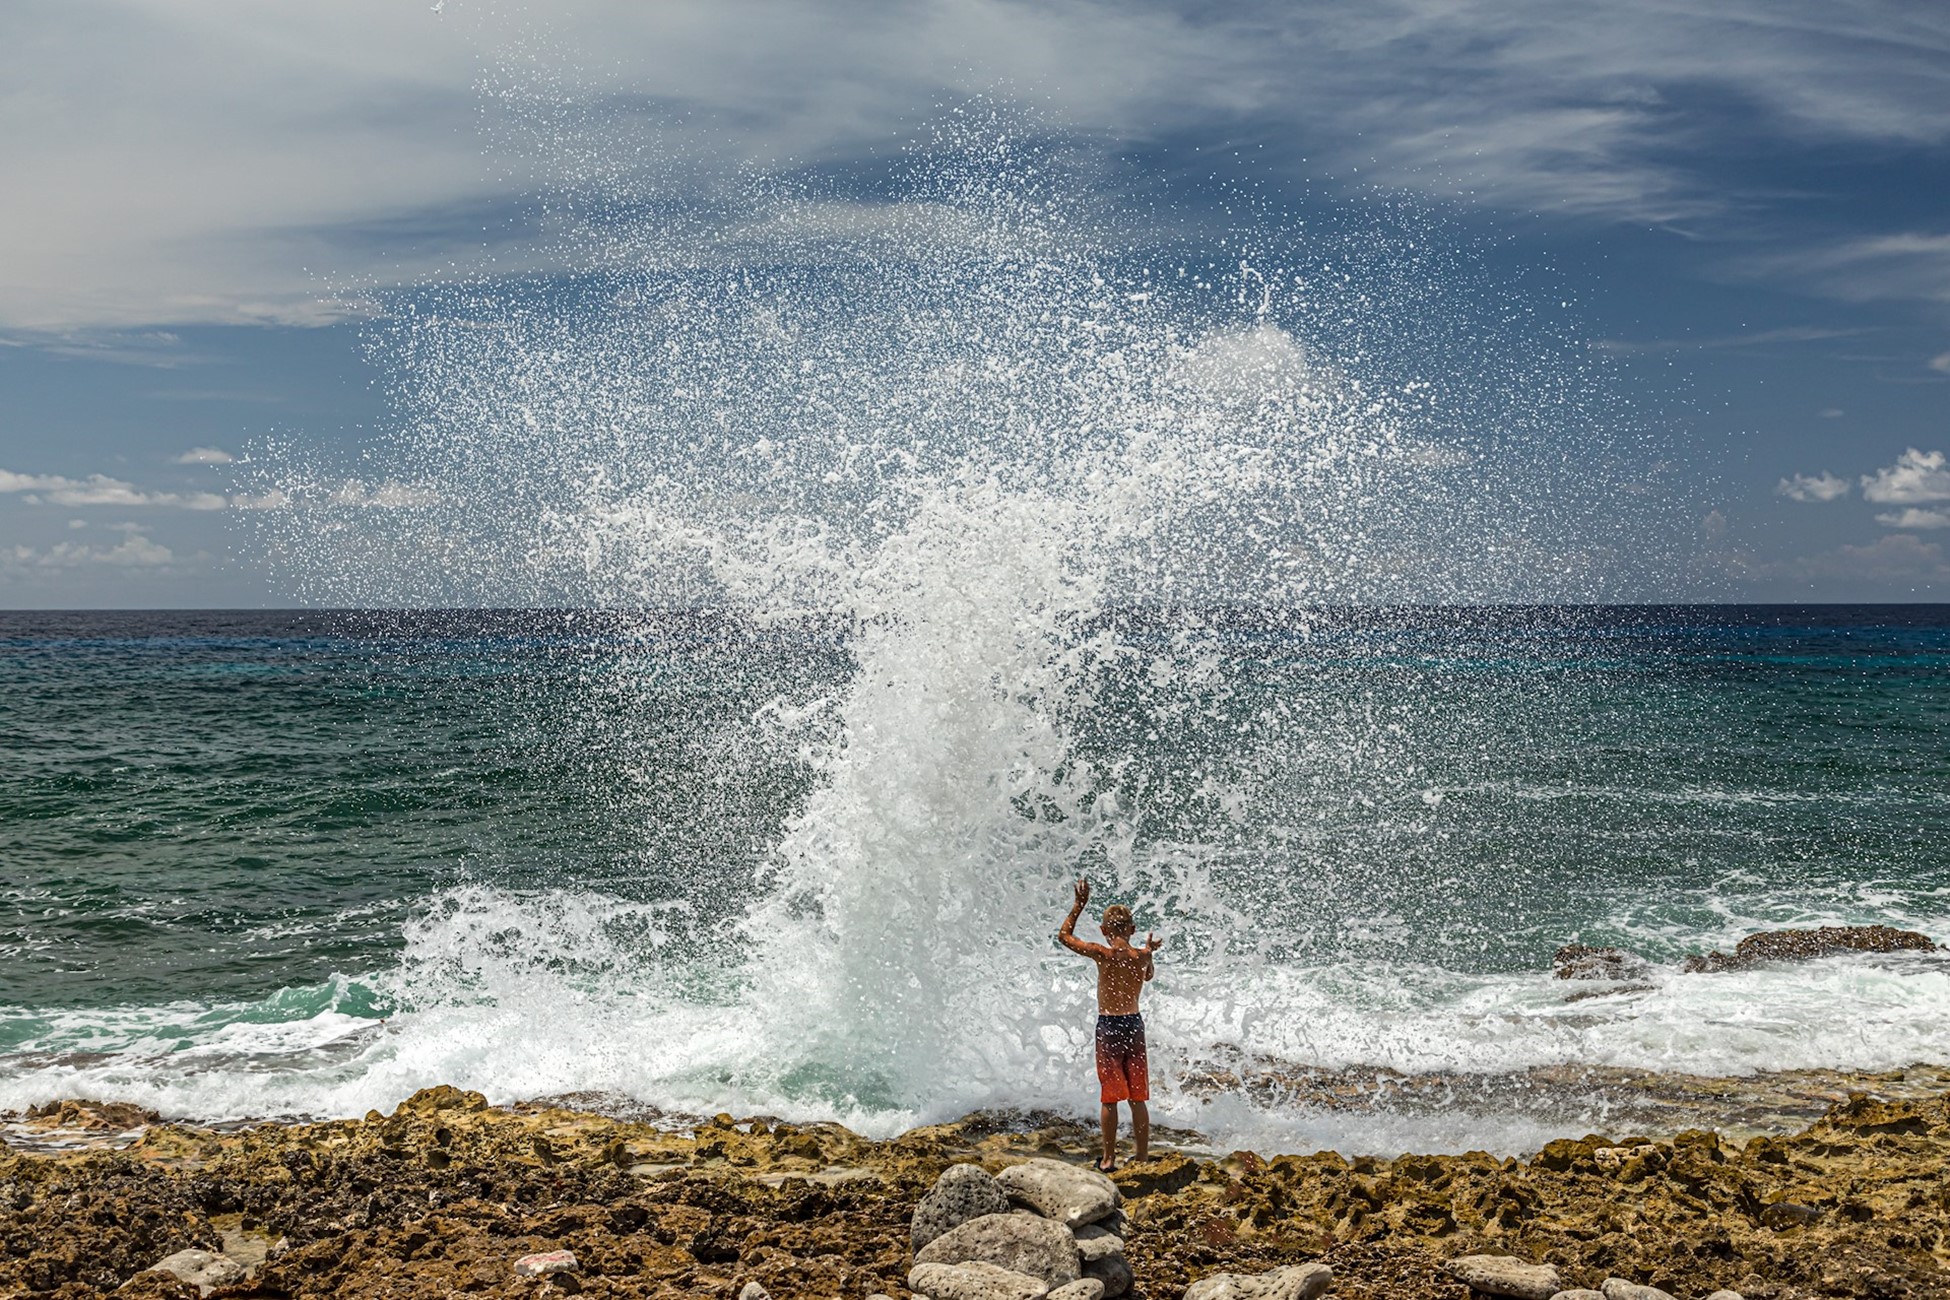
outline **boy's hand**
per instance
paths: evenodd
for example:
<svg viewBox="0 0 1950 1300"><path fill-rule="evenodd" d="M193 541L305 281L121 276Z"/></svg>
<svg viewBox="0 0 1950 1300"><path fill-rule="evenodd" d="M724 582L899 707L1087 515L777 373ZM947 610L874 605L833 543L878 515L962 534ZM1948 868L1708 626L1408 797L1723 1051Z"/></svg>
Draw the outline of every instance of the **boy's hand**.
<svg viewBox="0 0 1950 1300"><path fill-rule="evenodd" d="M1162 947L1163 940L1154 934L1147 932L1147 939L1144 951L1148 954L1153 953Z"/></svg>
<svg viewBox="0 0 1950 1300"><path fill-rule="evenodd" d="M1081 878L1076 882L1074 890L1074 906L1079 911L1087 905L1090 896L1091 888L1087 878Z"/></svg>

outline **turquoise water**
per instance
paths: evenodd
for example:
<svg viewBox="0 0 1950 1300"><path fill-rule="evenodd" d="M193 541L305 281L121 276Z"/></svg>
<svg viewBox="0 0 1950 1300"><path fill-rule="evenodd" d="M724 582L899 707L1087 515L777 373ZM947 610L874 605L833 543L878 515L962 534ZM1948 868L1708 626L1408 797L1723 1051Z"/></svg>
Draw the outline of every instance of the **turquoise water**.
<svg viewBox="0 0 1950 1300"><path fill-rule="evenodd" d="M673 1106L739 1102L890 1126L938 1111L1068 1096L1082 977L1041 948L1080 869L1170 937L1153 1026L1185 1069L1217 1049L1288 1065L1484 1071L1576 1060L1713 1073L1950 1061L1949 980L1931 959L1852 959L1732 977L1677 977L1567 1009L1547 972L1550 951L1568 940L1622 944L1664 963L1778 925L1887 922L1950 939L1950 609L1511 609L1105 618L1116 641L1203 666L1161 676L1153 659L1106 660L1061 712L1071 799L1023 782L998 813L954 813L962 772L897 777L834 813L809 797L837 779L825 742L778 717L862 688L848 638L833 627L755 627L706 615L172 613L0 615L0 863L0 1107L76 1093L126 1095L197 1115L357 1112L436 1080L507 1097L593 1087ZM920 801L932 824L963 816L953 856L912 862L914 884L818 904L837 931L916 924L932 938L866 966L768 953L772 906L805 907L778 878L782 843L811 843L836 882ZM1013 991L970 1004L937 956L1000 933L1011 941L980 975ZM878 1023L901 1016L959 1018L957 1057ZM795 989L824 1008L823 1028L780 1039ZM839 986L867 986L884 1014L851 1021ZM1097 829L1072 841L1021 830L1085 820ZM871 742L856 719L842 743L863 756Z"/></svg>

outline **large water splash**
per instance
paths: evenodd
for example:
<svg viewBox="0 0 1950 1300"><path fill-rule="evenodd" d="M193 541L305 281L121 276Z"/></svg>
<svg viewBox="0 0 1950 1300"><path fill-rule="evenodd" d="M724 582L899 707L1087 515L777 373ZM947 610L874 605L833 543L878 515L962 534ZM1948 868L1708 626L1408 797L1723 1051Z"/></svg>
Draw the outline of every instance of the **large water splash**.
<svg viewBox="0 0 1950 1300"><path fill-rule="evenodd" d="M269 455L262 514L300 589L338 604L531 604L641 609L640 635L658 636L659 610L706 605L748 625L839 638L851 670L835 689L780 689L727 749L719 780L738 781L740 748L792 753L808 777L753 880L707 864L689 888L696 897L750 890L717 952L726 977L708 993L655 973L675 950L698 962L702 944L647 945L635 970L608 950L595 969L470 946L468 913L439 910L417 929L402 988L424 1017L484 998L534 1009L611 982L649 1000L668 1064L617 1076L638 1091L707 1078L744 1096L913 1115L1073 1092L1088 990L1048 941L1070 875L1087 869L1172 934L1176 970L1162 1033L1241 1040L1255 1019L1232 999L1242 970L1300 942L1295 927L1252 933L1239 912L1265 881L1216 882L1250 817L1264 865L1312 809L1254 805L1274 764L1368 789L1413 787L1416 762L1385 702L1348 696L1335 716L1301 717L1233 700L1207 629L1246 610L1304 625L1311 607L1409 601L1591 599L1618 578L1622 548L1576 506L1622 474L1576 437L1578 378L1479 343L1481 302L1445 291L1465 281L1466 258L1430 245L1433 222L1377 228L1371 243L1230 242L1216 252L1108 246L1092 195L1066 179L1060 156L983 109L954 120L872 201L755 186L742 207L707 223L605 211L581 233L582 273L550 283L481 280L398 297L372 341L394 384L401 424L355 476ZM587 699L624 763L631 702L610 676ZM1286 882L1322 910L1375 885L1369 877Z"/></svg>

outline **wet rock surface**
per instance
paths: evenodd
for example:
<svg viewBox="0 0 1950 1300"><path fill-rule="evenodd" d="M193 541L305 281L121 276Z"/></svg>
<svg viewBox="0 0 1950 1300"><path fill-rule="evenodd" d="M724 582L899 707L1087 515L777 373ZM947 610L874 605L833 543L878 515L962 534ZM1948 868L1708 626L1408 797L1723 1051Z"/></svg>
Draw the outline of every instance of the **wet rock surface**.
<svg viewBox="0 0 1950 1300"><path fill-rule="evenodd" d="M1603 980L1620 981L1644 977L1651 969L1650 963L1635 954L1613 947L1596 947L1579 944L1570 944L1559 948L1553 955L1553 969L1555 977L1562 980Z"/></svg>
<svg viewBox="0 0 1950 1300"><path fill-rule="evenodd" d="M136 1135L106 1121L100 1132L126 1144L60 1151L0 1150L0 1297L193 1299L200 1286L147 1269L181 1250L223 1253L226 1241L271 1243L244 1277L212 1288L212 1296L297 1300L564 1294L605 1297L737 1296L753 1282L774 1296L909 1297L914 1212L947 1167L968 1162L997 1175L1034 1157L1087 1167L1096 1135L1088 1126L1042 1114L981 1115L874 1143L838 1127L729 1118L675 1122L648 1113L619 1119L554 1104L491 1108L478 1095L437 1088L362 1120L215 1130L151 1122ZM1554 1265L1566 1291L1622 1278L1684 1298L1729 1289L1750 1300L1950 1298L1949 1093L1918 1099L1848 1098L1801 1132L1739 1140L1699 1128L1665 1139L1626 1134L1557 1140L1525 1161L1476 1154L1347 1159L1337 1155L1174 1154L1170 1180L1144 1182L1144 1165L1117 1171L1124 1206L1099 1222L1123 1247L1082 1265L1086 1280L1117 1267L1146 1300L1178 1300L1192 1284L1225 1272L1251 1278L1306 1263L1331 1265L1335 1300L1466 1300L1469 1290L1443 1266L1464 1255L1499 1255ZM519 1278L516 1261L558 1250L574 1254L576 1272Z"/></svg>
<svg viewBox="0 0 1950 1300"><path fill-rule="evenodd" d="M1706 973L1742 969L1765 963L1804 960L1850 952L1940 951L1937 945L1924 934L1880 925L1870 926L1822 927L1811 930L1792 930L1758 933L1740 941L1731 954L1715 952L1688 958L1683 966L1687 972Z"/></svg>

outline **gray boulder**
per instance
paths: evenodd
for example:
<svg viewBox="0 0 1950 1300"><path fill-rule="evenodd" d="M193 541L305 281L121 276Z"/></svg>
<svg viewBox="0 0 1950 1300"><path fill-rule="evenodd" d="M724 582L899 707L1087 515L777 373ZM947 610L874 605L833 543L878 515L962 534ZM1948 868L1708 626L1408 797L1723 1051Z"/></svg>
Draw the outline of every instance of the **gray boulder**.
<svg viewBox="0 0 1950 1300"><path fill-rule="evenodd" d="M948 1167L917 1205L912 1218L911 1247L916 1252L943 1233L963 1223L986 1215L1004 1213L1010 1209L1008 1196L994 1178L975 1164L958 1164Z"/></svg>
<svg viewBox="0 0 1950 1300"><path fill-rule="evenodd" d="M1671 1294L1659 1288L1635 1283L1615 1277L1609 1277L1601 1283L1601 1292L1605 1300L1676 1300Z"/></svg>
<svg viewBox="0 0 1950 1300"><path fill-rule="evenodd" d="M921 1263L912 1268L907 1278L909 1289L932 1300L1040 1300L1048 1294L1050 1288L1041 1280L987 1263L975 1262L961 1264Z"/></svg>
<svg viewBox="0 0 1950 1300"><path fill-rule="evenodd" d="M985 1215L958 1225L928 1243L915 1256L917 1264L958 1264L981 1262L1038 1278L1054 1289L1080 1278L1079 1258L1076 1243L1069 1230L1047 1219L1011 1213Z"/></svg>
<svg viewBox="0 0 1950 1300"><path fill-rule="evenodd" d="M1103 1220L1115 1211L1121 1198L1115 1183L1098 1171L1054 1160L1037 1158L1004 1169L996 1179L1011 1200L1025 1204L1044 1216L1071 1227Z"/></svg>
<svg viewBox="0 0 1950 1300"><path fill-rule="evenodd" d="M1597 1290L1586 1288L1574 1288L1556 1293L1548 1300L1604 1300L1603 1293Z"/></svg>
<svg viewBox="0 0 1950 1300"><path fill-rule="evenodd" d="M1080 1260L1087 1262L1102 1259L1112 1255L1122 1255L1124 1250L1124 1238L1100 1223L1080 1225L1072 1230Z"/></svg>
<svg viewBox="0 0 1950 1300"><path fill-rule="evenodd" d="M1456 1258L1445 1264L1445 1271L1475 1291L1488 1295L1510 1297L1514 1300L1548 1300L1564 1288L1555 1266L1530 1264L1510 1256L1475 1255Z"/></svg>
<svg viewBox="0 0 1950 1300"><path fill-rule="evenodd" d="M1224 1273L1209 1276L1192 1283L1184 1293L1184 1300L1314 1300L1328 1289L1332 1279L1332 1270L1324 1264L1313 1263L1280 1268L1256 1275Z"/></svg>
<svg viewBox="0 0 1950 1300"><path fill-rule="evenodd" d="M223 1254L194 1249L187 1249L176 1252L151 1266L149 1270L167 1273L185 1283L197 1286L202 1294L207 1296L215 1287L233 1284L244 1279L246 1271L242 1265Z"/></svg>
<svg viewBox="0 0 1950 1300"><path fill-rule="evenodd" d="M1104 1293L1103 1282L1093 1278L1081 1278L1076 1281L1050 1291L1046 1300L1102 1300Z"/></svg>
<svg viewBox="0 0 1950 1300"><path fill-rule="evenodd" d="M1083 1277L1102 1283L1104 1300L1112 1300L1129 1292L1134 1282L1134 1274L1124 1256L1120 1253L1085 1262L1082 1267Z"/></svg>

